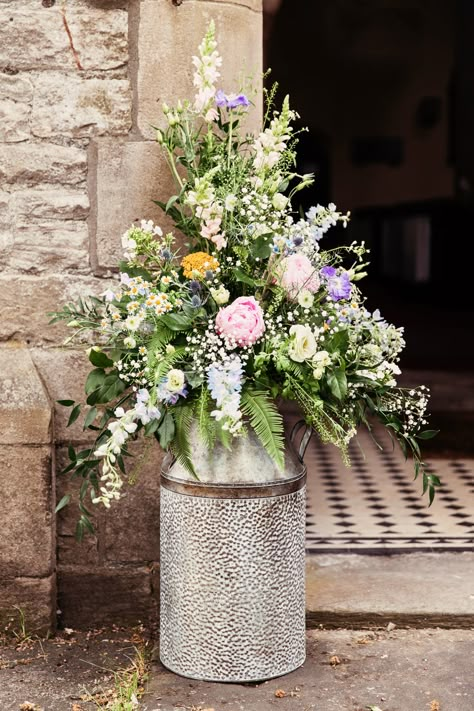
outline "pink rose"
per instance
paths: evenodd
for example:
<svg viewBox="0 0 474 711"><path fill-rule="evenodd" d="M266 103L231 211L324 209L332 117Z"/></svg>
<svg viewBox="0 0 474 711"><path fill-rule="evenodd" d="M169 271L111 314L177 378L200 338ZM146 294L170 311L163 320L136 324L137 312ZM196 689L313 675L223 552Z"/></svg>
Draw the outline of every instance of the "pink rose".
<svg viewBox="0 0 474 711"><path fill-rule="evenodd" d="M320 286L320 280L317 272L308 257L303 254L293 254L283 259L276 269L277 280L282 287L287 293L290 299L295 300L300 290L305 289L313 293L317 292Z"/></svg>
<svg viewBox="0 0 474 711"><path fill-rule="evenodd" d="M265 330L265 326L263 318L263 312L260 306L253 296L243 296L237 298L229 305L218 312L216 319L216 329L219 334L231 340L234 340L240 346L245 346L252 345L261 337Z"/></svg>

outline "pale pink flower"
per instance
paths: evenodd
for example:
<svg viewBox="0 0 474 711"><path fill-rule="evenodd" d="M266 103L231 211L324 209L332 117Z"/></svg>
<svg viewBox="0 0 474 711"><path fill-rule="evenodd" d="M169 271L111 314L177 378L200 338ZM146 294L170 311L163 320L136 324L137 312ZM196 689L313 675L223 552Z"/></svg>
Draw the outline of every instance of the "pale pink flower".
<svg viewBox="0 0 474 711"><path fill-rule="evenodd" d="M290 299L295 300L300 290L305 289L312 293L317 292L320 286L320 280L317 272L308 257L303 254L293 254L283 259L276 269L276 280L287 293Z"/></svg>
<svg viewBox="0 0 474 711"><path fill-rule="evenodd" d="M219 234L211 235L210 239L216 246L218 250L222 249L226 246L227 242L222 233L217 233Z"/></svg>
<svg viewBox="0 0 474 711"><path fill-rule="evenodd" d="M216 331L223 336L234 341L240 346L248 346L253 344L262 336L265 331L265 325L263 317L263 312L260 306L253 296L248 297L244 296L237 298L228 306L219 311L216 318Z"/></svg>

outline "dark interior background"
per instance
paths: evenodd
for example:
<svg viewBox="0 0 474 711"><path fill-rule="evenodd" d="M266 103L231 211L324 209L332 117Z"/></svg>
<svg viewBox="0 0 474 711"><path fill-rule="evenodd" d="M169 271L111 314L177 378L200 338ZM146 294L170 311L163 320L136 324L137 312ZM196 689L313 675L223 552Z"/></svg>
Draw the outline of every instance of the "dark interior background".
<svg viewBox="0 0 474 711"><path fill-rule="evenodd" d="M365 240L371 251L371 274L362 284L370 308L380 308L386 318L406 328L407 346L401 366L406 368L466 371L473 369L474 333L473 303L474 123L474 1L468 0L265 0L265 65L273 68L269 82L279 81L279 99L289 92L292 105L309 131L300 135L298 171L316 173L317 181L304 197L304 207L333 200L341 211L351 210L352 220L347 231L333 232L325 244L345 240Z"/></svg>

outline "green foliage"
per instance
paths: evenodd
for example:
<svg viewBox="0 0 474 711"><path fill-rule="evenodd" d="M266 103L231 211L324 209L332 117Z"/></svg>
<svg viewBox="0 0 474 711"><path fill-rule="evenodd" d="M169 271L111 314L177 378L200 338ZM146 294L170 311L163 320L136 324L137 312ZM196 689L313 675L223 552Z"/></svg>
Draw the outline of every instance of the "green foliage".
<svg viewBox="0 0 474 711"><path fill-rule="evenodd" d="M175 436L171 444L171 449L178 462L193 476L197 478L193 465L190 441L190 431L193 418L193 407L187 404L176 407L174 412L175 428Z"/></svg>
<svg viewBox="0 0 474 711"><path fill-rule="evenodd" d="M216 421L210 414L210 408L212 404L211 398L207 387L202 386L200 391L200 395L195 402L195 414L199 435L209 450L213 449L216 439Z"/></svg>
<svg viewBox="0 0 474 711"><path fill-rule="evenodd" d="M271 457L281 470L284 466L284 431L282 418L275 405L265 392L246 388L242 393L242 411L249 419L250 424L254 430L261 443Z"/></svg>

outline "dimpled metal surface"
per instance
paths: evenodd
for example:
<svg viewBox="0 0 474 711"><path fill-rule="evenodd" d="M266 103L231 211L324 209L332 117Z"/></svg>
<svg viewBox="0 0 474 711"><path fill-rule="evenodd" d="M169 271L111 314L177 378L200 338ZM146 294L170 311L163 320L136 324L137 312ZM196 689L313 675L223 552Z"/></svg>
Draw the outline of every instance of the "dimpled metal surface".
<svg viewBox="0 0 474 711"><path fill-rule="evenodd" d="M167 489L162 479L161 498L161 578L160 659L165 666L178 674L196 679L233 682L257 681L285 674L300 666L305 660L305 487L288 494L253 498L219 498L191 496Z"/></svg>

